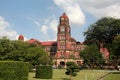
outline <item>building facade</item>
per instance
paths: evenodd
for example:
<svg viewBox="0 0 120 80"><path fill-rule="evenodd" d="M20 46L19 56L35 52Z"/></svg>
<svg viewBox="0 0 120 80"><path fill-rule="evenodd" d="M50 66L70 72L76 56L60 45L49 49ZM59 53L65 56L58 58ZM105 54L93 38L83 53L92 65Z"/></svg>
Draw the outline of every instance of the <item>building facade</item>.
<svg viewBox="0 0 120 80"><path fill-rule="evenodd" d="M56 41L52 41L42 42L38 40L34 39L31 39L27 41L28 43L32 44L36 44L40 45L44 47L46 52L47 52L49 56L53 57L53 60L54 64L58 66L59 65L60 65L64 66L67 61L75 61L76 63L81 62L80 55L79 57L79 53L83 48L84 50L85 45L80 42L76 41L72 36L71 38L71 28L69 24L69 19L68 17L64 12L62 16L60 16L59 21L59 23L57 29L57 39ZM21 34L18 38L18 40L20 40L24 41L24 36L22 35Z"/></svg>
<svg viewBox="0 0 120 80"><path fill-rule="evenodd" d="M53 58L54 67L55 66L56 66L60 65L64 67L65 67L66 62L70 61L74 61L75 63L79 63L79 64L83 62L79 55L80 51L84 49L85 47L86 46L82 43L77 41L72 37L71 36L71 28L69 24L69 19L68 17L64 12L61 17L60 15L59 22L59 23L57 27L57 39L56 41L52 41L42 42L38 40L34 39L31 39L27 41L27 42L31 44L35 44L40 45L44 47L46 52L47 52L49 56ZM18 40L20 40L24 41L24 36L22 35L21 34L18 38ZM104 52L103 48L100 48L100 50L103 54ZM109 52L106 53L109 54Z"/></svg>
<svg viewBox="0 0 120 80"><path fill-rule="evenodd" d="M85 45L84 45L80 42L76 41L72 36L71 38L71 28L69 24L69 19L68 17L64 12L62 16L60 16L59 21L59 23L57 29L57 48L56 52L57 51L55 55L54 62L58 65L62 65L64 66L67 61L73 61L77 63L80 62L80 63L82 62L80 58L79 53L83 48L84 50Z"/></svg>

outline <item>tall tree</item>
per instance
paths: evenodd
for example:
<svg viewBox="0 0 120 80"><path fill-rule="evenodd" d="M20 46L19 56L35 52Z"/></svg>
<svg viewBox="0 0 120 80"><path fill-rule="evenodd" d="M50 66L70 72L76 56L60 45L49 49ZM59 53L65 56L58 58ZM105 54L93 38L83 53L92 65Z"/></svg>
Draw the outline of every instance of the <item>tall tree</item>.
<svg viewBox="0 0 120 80"><path fill-rule="evenodd" d="M110 55L111 53L110 58L110 63L111 63L115 66L117 66L119 64L120 66L120 34L114 38L112 44L111 43L109 47L111 51Z"/></svg>
<svg viewBox="0 0 120 80"><path fill-rule="evenodd" d="M13 50L13 46L14 47L9 39L6 38L8 37L2 37L0 40L0 60L5 60L6 59L8 54Z"/></svg>
<svg viewBox="0 0 120 80"><path fill-rule="evenodd" d="M114 38L112 43L110 47L111 47L111 50L114 55L118 58L120 58L120 34Z"/></svg>
<svg viewBox="0 0 120 80"><path fill-rule="evenodd" d="M92 68L96 65L97 66L102 66L100 65L104 64L104 60L102 56L102 53L100 53L98 47L94 45L90 45L90 46L85 47L85 49L80 52L80 57L83 58L84 62L84 64L86 64L91 68Z"/></svg>
<svg viewBox="0 0 120 80"><path fill-rule="evenodd" d="M0 39L0 60L8 60L21 61L30 62L30 63L35 65L38 64L45 64L49 63L49 57L45 51L44 48L43 49L40 45L38 46L34 46L32 45L31 47L31 44L26 43L28 42L19 41L15 41L17 40L13 41L6 38L8 37L4 37Z"/></svg>
<svg viewBox="0 0 120 80"><path fill-rule="evenodd" d="M112 41L116 35L117 36L119 33L120 35L120 19L113 18L107 17L103 18L102 18L93 24L91 25L90 26L86 32L84 32L85 37L86 35L86 40L84 41L88 44L98 43L96 44L100 45L100 43L104 43L103 44L105 47L108 43L112 43Z"/></svg>
<svg viewBox="0 0 120 80"><path fill-rule="evenodd" d="M25 42L21 41L18 41L14 40L16 41L11 41L11 42L13 46L13 50L7 55L7 59L10 60L21 61L25 61L25 53L26 55L29 48L29 44Z"/></svg>
<svg viewBox="0 0 120 80"><path fill-rule="evenodd" d="M26 61L28 61L33 64L41 64L45 65L45 64L49 63L49 59L48 55L41 46L33 46L35 47L30 47L27 52L27 54L25 54L26 58L25 62Z"/></svg>

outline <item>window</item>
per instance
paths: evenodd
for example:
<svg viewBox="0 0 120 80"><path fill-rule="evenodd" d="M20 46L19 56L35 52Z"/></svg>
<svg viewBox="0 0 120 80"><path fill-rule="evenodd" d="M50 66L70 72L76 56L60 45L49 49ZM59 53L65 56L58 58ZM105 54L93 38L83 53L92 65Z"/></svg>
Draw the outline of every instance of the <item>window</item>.
<svg viewBox="0 0 120 80"><path fill-rule="evenodd" d="M65 42L59 42L61 43L59 44L64 46L65 44Z"/></svg>
<svg viewBox="0 0 120 80"><path fill-rule="evenodd" d="M62 45L61 44L60 49L65 49L65 47L66 46Z"/></svg>
<svg viewBox="0 0 120 80"><path fill-rule="evenodd" d="M61 40L65 39L65 36L60 36L60 39L63 39Z"/></svg>
<svg viewBox="0 0 120 80"><path fill-rule="evenodd" d="M65 27L63 27L65 26L61 27L61 32L64 32L65 31Z"/></svg>
<svg viewBox="0 0 120 80"><path fill-rule="evenodd" d="M73 50L74 49L74 45L71 45L71 49Z"/></svg>

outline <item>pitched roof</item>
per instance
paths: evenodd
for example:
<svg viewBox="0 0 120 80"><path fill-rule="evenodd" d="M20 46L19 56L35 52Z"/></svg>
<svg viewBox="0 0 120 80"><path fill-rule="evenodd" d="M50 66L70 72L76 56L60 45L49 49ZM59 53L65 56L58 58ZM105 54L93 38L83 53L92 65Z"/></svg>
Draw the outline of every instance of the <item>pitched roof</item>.
<svg viewBox="0 0 120 80"><path fill-rule="evenodd" d="M35 42L41 43L41 42L37 40L32 38L33 39L28 40L27 42L31 44Z"/></svg>
<svg viewBox="0 0 120 80"><path fill-rule="evenodd" d="M55 41L50 41L46 42L41 42L41 45L44 46L56 46L57 44L57 42Z"/></svg>
<svg viewBox="0 0 120 80"><path fill-rule="evenodd" d="M75 42L77 41L75 39L71 37L70 40L70 41Z"/></svg>
<svg viewBox="0 0 120 80"><path fill-rule="evenodd" d="M67 17L66 13L62 13L64 14L59 18L63 18L68 19L68 15Z"/></svg>

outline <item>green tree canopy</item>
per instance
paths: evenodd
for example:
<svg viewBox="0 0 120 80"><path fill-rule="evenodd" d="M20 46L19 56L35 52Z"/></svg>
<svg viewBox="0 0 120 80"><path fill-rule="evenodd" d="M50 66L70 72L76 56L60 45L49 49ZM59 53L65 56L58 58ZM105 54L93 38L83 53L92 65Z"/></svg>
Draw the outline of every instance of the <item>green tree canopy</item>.
<svg viewBox="0 0 120 80"><path fill-rule="evenodd" d="M2 37L2 39L0 39L0 60L2 60L6 59L8 54L13 50L14 46L13 46L11 41L8 39L6 38L8 37Z"/></svg>
<svg viewBox="0 0 120 80"><path fill-rule="evenodd" d="M109 47L111 51L110 54L110 63L112 63L116 66L118 63L120 66L120 34L114 38L112 44L111 43Z"/></svg>
<svg viewBox="0 0 120 80"><path fill-rule="evenodd" d="M36 64L45 64L49 63L49 57L47 53L45 52L44 48L39 45L40 46L34 46L30 44L26 43L28 42L19 41L13 40L15 41L11 40L10 40L5 37L4 37L0 39L0 60L8 60L21 61L30 62L30 63L35 65Z"/></svg>
<svg viewBox="0 0 120 80"><path fill-rule="evenodd" d="M117 36L119 33L120 35L120 19L113 18L107 17L103 18L102 18L93 24L91 25L90 26L86 32L84 32L84 34L86 37L85 41L87 44L91 44L96 43L99 45L101 43L105 44L104 45L104 46L109 43L112 43L112 41L116 35Z"/></svg>
<svg viewBox="0 0 120 80"><path fill-rule="evenodd" d="M120 33L119 35L115 37L110 47L111 47L112 53L118 58L120 58Z"/></svg>
<svg viewBox="0 0 120 80"><path fill-rule="evenodd" d="M44 64L44 65L48 63L49 62L49 58L48 55L41 46L36 46L32 47L29 47L27 53L26 55L25 53L26 60L24 61L29 61L33 64Z"/></svg>
<svg viewBox="0 0 120 80"><path fill-rule="evenodd" d="M100 54L98 47L94 45L90 45L90 46L85 47L85 49L80 52L80 57L83 58L85 64L86 64L91 68L95 67L93 66L95 65L99 66L103 64L104 64L104 60L102 54L101 52Z"/></svg>
<svg viewBox="0 0 120 80"><path fill-rule="evenodd" d="M120 63L120 51L119 53L120 47L120 19L115 18L105 17L106 18L102 18L94 23L95 24L90 25L87 31L85 32L84 33L85 37L86 35L85 42L85 43L89 45L93 44L97 44L98 47L106 47L108 48L110 53L109 60L108 60L110 64L116 67L116 66L119 60Z"/></svg>

